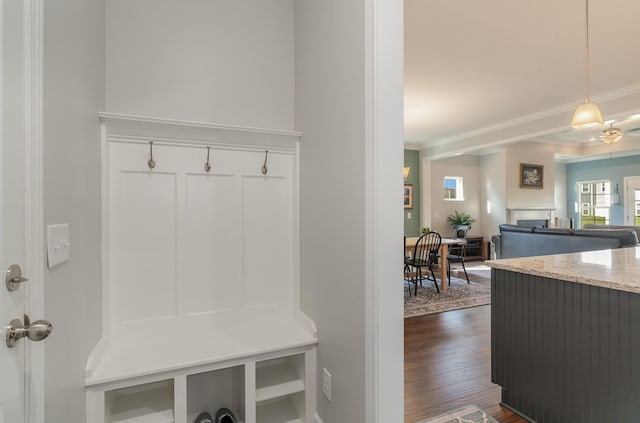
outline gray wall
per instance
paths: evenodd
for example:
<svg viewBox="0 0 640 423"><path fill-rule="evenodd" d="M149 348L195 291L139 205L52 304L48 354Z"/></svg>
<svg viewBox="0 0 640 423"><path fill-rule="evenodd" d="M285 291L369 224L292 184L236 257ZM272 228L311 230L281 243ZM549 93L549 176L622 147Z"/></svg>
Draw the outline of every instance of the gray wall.
<svg viewBox="0 0 640 423"><path fill-rule="evenodd" d="M401 286L387 283L397 275L402 263L399 252L402 229L402 68L403 3L392 0L368 1L347 0L295 1L296 79L296 129L302 131L301 156L301 307L317 324L319 337L318 354L318 414L324 422L399 422L403 420L403 307ZM327 368L333 375L332 402L328 402L321 393L322 368Z"/></svg>
<svg viewBox="0 0 640 423"><path fill-rule="evenodd" d="M47 423L80 423L85 421L84 377L87 357L101 335L100 234L100 134L97 112L104 110L104 0L59 0L45 2L44 87L44 224L70 223L71 261L45 272L45 316L56 326L53 334L45 343L45 414Z"/></svg>
<svg viewBox="0 0 640 423"><path fill-rule="evenodd" d="M293 0L247 0L237 1L203 0L109 0L107 4L106 65L106 108L113 112L194 121L286 130L292 129L294 120L294 83Z"/></svg>
<svg viewBox="0 0 640 423"><path fill-rule="evenodd" d="M365 171L364 142L365 138L364 93L364 3L340 0L318 1L300 1L295 3L296 51L296 129L304 133L301 146L301 307L316 323L319 335L318 356L318 413L325 422L365 422L365 305L363 291L365 284L364 218L365 212ZM332 374L332 404L321 394L322 367Z"/></svg>
<svg viewBox="0 0 640 423"><path fill-rule="evenodd" d="M554 217L557 218L559 227L569 227L569 222L567 216L567 189L568 191L567 182L567 163L555 163L555 187L554 198L556 210L554 212Z"/></svg>
<svg viewBox="0 0 640 423"><path fill-rule="evenodd" d="M533 206L554 208L555 200L555 153L556 147L551 144L531 142L522 142L505 146L505 172L504 177L506 184L506 207L514 207ZM520 163L543 165L543 189L534 189L520 188Z"/></svg>
<svg viewBox="0 0 640 423"><path fill-rule="evenodd" d="M464 155L456 157L431 161L431 171L429 177L429 192L424 185L422 189L425 194L430 192L431 208L431 229L440 233L444 236L452 236L453 232L450 225L447 221L447 217L457 211L469 213L476 221L471 226L469 236L479 236L483 234L483 223L480 208L480 185L481 179L479 157L470 155ZM443 199L443 182L445 176L463 176L464 201L447 201Z"/></svg>
<svg viewBox="0 0 640 423"><path fill-rule="evenodd" d="M332 401L328 402L321 393L321 375L318 379L318 415L325 423L350 422L399 422L403 420L403 306L401 285L392 283L402 265L399 249L402 231L402 48L402 3L394 0L370 1L344 0L312 1L295 1L296 55L296 129L303 132L301 149L301 307L317 324L319 337L317 370L320 376L326 367L332 375Z"/></svg>
<svg viewBox="0 0 640 423"><path fill-rule="evenodd" d="M496 153L484 155L479 158L481 169L480 167L481 180L479 184L481 194L479 208L483 226L483 235L486 240L490 240L493 235L499 233L499 225L503 223L507 222L506 207L506 180L505 175L506 169L505 154L504 150Z"/></svg>

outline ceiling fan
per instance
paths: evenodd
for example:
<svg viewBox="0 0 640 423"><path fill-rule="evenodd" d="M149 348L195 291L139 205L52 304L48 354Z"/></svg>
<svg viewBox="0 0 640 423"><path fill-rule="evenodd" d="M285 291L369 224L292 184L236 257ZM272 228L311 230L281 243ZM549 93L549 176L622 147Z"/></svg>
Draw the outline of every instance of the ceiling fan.
<svg viewBox="0 0 640 423"><path fill-rule="evenodd" d="M640 114L635 114L628 117L612 120L605 122L609 127L600 132L599 138L602 142L609 143L614 143L620 141L624 135L624 137L632 136L636 137L640 135Z"/></svg>
<svg viewBox="0 0 640 423"><path fill-rule="evenodd" d="M603 130L599 137L602 142L609 143L614 143L620 140L625 133L621 129L612 125L615 123L611 122L609 127Z"/></svg>
<svg viewBox="0 0 640 423"><path fill-rule="evenodd" d="M605 121L604 126L577 129L573 128L569 128L556 132L550 138L561 141L576 142L595 142L614 143L624 139L640 137L640 113L635 114Z"/></svg>

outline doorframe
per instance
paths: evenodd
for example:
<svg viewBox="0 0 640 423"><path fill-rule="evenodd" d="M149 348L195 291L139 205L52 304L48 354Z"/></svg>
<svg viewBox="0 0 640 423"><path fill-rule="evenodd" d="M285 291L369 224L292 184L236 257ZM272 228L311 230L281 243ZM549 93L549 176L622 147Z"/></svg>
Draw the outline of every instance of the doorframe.
<svg viewBox="0 0 640 423"><path fill-rule="evenodd" d="M403 232L402 184L403 148L403 93L402 89L403 73L403 3L395 0L366 0L364 4L365 14L365 186L365 341L365 420L372 423L397 422L404 420L404 373L403 290L401 284L385 283L397 277L400 259L396 253L399 237Z"/></svg>
<svg viewBox="0 0 640 423"><path fill-rule="evenodd" d="M25 173L26 177L25 232L25 269L28 269L29 283L25 285L25 308L30 317L37 319L44 317L44 280L45 258L44 254L43 165L43 103L44 69L43 65L44 55L44 0L28 0L24 2L25 96ZM45 361L44 351L45 345L41 342L28 342L24 344L26 349L25 366L26 373L31 376L25 379L25 421L29 423L44 422L45 389L44 384Z"/></svg>
<svg viewBox="0 0 640 423"><path fill-rule="evenodd" d="M635 225L634 220L630 219L630 215L627 214L628 210L627 209L628 201L630 201L629 196L631 194L629 191L629 185L631 181L640 181L640 176L625 176L623 179L623 193L624 221L624 225ZM635 209L632 214L635 216Z"/></svg>

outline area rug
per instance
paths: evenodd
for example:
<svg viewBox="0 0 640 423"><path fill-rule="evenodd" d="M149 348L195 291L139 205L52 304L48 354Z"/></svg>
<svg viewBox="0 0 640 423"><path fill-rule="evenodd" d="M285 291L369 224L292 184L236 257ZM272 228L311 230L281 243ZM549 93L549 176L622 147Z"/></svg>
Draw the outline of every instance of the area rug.
<svg viewBox="0 0 640 423"><path fill-rule="evenodd" d="M451 276L451 284L446 291L437 292L432 281L423 281L423 287L418 287L418 292L417 296L413 295L413 284L410 297L408 291L405 287L405 293L404 316L406 318L477 306L491 304L491 291L488 279L475 275L471 278L485 283L474 282L473 279L468 285L467 280Z"/></svg>
<svg viewBox="0 0 640 423"><path fill-rule="evenodd" d="M497 423L497 421L475 405L470 405L460 409L435 417L417 422L418 423Z"/></svg>

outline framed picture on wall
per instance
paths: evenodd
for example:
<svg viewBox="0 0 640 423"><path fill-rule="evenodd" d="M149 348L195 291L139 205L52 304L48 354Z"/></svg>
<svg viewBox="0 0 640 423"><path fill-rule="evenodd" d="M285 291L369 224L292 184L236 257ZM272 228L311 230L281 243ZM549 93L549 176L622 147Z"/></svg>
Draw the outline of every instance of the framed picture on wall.
<svg viewBox="0 0 640 423"><path fill-rule="evenodd" d="M409 209L413 208L413 185L411 184L405 184L404 187L404 207L405 209Z"/></svg>
<svg viewBox="0 0 640 423"><path fill-rule="evenodd" d="M530 164L520 163L520 188L532 188L543 189L543 165Z"/></svg>

